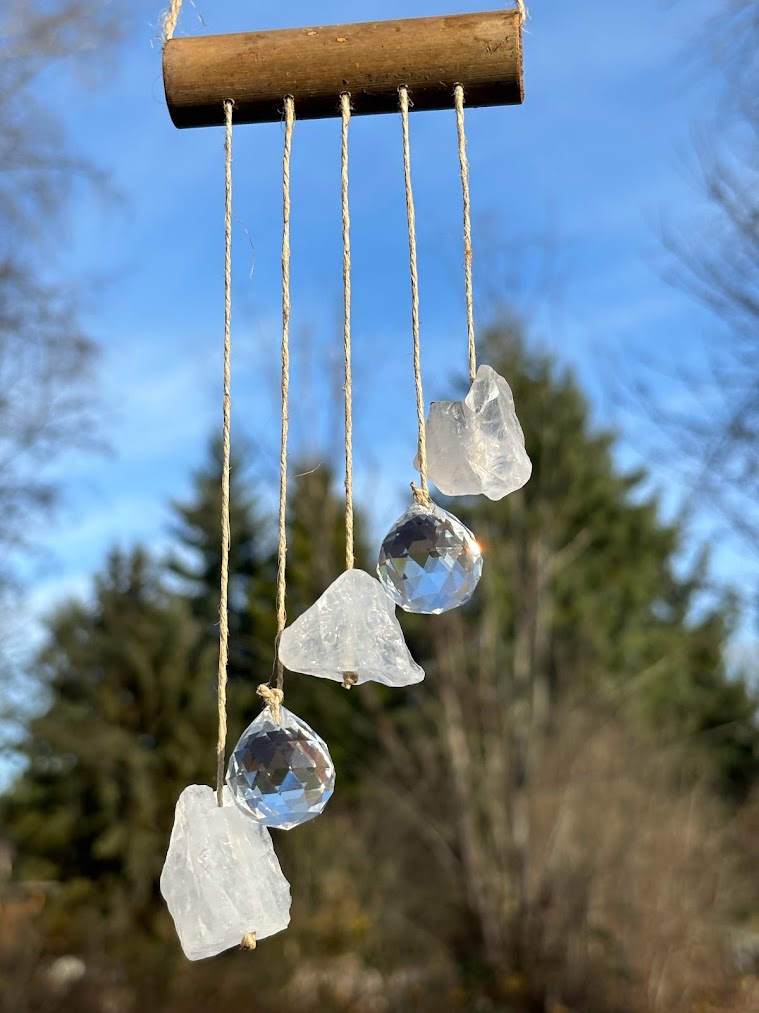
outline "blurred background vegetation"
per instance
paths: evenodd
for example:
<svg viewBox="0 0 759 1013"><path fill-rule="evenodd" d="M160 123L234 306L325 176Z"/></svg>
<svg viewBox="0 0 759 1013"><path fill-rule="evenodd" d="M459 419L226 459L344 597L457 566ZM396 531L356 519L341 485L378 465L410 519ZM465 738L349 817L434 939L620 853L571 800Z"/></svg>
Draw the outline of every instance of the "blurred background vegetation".
<svg viewBox="0 0 759 1013"><path fill-rule="evenodd" d="M428 675L414 692L397 693L370 684L348 695L338 686L292 674L286 683L288 705L311 721L332 746L340 789L323 817L275 841L294 894L292 927L257 951L191 967L182 957L157 887L176 798L186 785L213 779L220 453L213 444L189 502L174 504L174 552L157 560L140 548L110 554L86 604L72 601L49 618L47 639L31 672L45 703L17 744L27 764L2 802L2 825L14 859L4 904L2 954L6 1010L54 1008L58 988L63 1009L235 1009L255 987L257 1008L388 1010L421 1009L605 1010L756 1009L754 978L736 973L736 953L751 963L759 943L752 926L759 895L753 864L759 748L756 695L721 660L735 615L730 597L695 611L704 568L676 573L679 530L658 520L656 503L635 493L644 475L621 474L611 463L611 436L591 430L585 401L573 378L527 347L518 327L503 323L488 332L483 356L512 381L535 469L527 488L502 502L458 502L455 508L483 541L488 571L471 606L440 617L402 617L412 651ZM271 667L275 565L271 522L256 505L255 461L237 457L233 478L231 741L257 711L254 676ZM291 497L290 612L295 617L341 572L343 508L330 471L303 463Z"/></svg>
<svg viewBox="0 0 759 1013"><path fill-rule="evenodd" d="M219 555L219 447L212 438L186 501L172 503L171 550L158 557L139 546L110 553L85 600L70 600L48 617L43 644L25 671L25 704L4 693L3 719L13 721L20 772L0 800L0 1009L3 1013L272 1010L384 1012L459 1010L565 1013L759 1011L759 730L756 667L739 670L725 661L739 612L735 593L711 586L706 552L683 565L683 525L664 522L644 471L623 471L613 458L615 435L592 426L588 401L573 375L539 348L527 321L502 308L494 311L479 353L512 384L535 473L525 489L502 502L458 500L454 511L476 531L486 556L485 576L471 605L441 617L400 616L413 654L428 674L424 684L399 694L371 684L354 691L294 674L286 681L287 702L331 744L339 789L323 817L274 842L293 890L292 927L251 954L233 952L193 966L183 959L157 887L177 797L185 785L213 780ZM83 44L83 32L112 33L115 24L85 0L22 4L18 0L0 18L25 27L23 38L6 31L0 94L0 520L0 537L10 557L56 502L45 467L67 449L92 440L97 409L89 393L94 351L69 297L37 274L17 222L63 205L66 185L47 171L66 143L29 130L17 110L35 73ZM734 338L715 359L714 383L726 392L724 418L701 430L691 418L669 420L671 449L711 485L714 505L750 548L759 542L757 424L759 416L759 234L757 76L758 3L727 3L724 59L740 143L718 157L702 154L709 242L695 231L670 237L677 279L734 324ZM275 543L257 451L238 443L232 479L230 738L233 742L259 708L254 689L273 662ZM343 556L341 481L322 461L296 461L290 507L289 616L301 614L340 572ZM359 562L374 569L368 525L359 518ZM23 190L15 189L13 168L22 162L31 173ZM1 573L3 594L14 594L14 572Z"/></svg>

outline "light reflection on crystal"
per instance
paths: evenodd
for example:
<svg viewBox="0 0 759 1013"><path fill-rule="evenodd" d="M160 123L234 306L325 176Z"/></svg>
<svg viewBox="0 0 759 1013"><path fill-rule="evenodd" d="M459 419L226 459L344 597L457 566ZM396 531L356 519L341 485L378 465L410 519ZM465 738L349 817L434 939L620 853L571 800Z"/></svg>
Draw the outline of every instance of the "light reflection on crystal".
<svg viewBox="0 0 759 1013"><path fill-rule="evenodd" d="M415 503L397 522L382 542L377 570L380 579L391 598L406 611L429 614L438 614L464 604L472 597L481 576L483 560L480 548L472 532L454 516L433 503L426 507Z"/></svg>
<svg viewBox="0 0 759 1013"><path fill-rule="evenodd" d="M281 724L276 724L268 706L244 732L231 755L227 773L227 782L235 802L241 810L264 825L281 829L290 829L320 814L334 792L335 771L326 743L304 722L285 708L280 708Z"/></svg>

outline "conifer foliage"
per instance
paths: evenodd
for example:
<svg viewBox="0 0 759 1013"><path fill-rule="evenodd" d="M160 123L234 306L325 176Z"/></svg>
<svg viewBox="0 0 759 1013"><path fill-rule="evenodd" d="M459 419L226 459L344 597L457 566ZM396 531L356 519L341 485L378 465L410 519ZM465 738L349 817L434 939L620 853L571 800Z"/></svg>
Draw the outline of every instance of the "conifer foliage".
<svg viewBox="0 0 759 1013"><path fill-rule="evenodd" d="M6 800L4 823L11 829L26 878L57 881L81 893L83 882L89 885L93 903L140 919L153 913L156 881L177 794L187 783L212 776L213 757L198 749L199 742L213 742L213 690L214 660L209 650L197 652L197 631L187 602L165 590L156 566L140 548L128 554L113 552L95 583L92 603L70 603L50 618L50 640L39 656L36 673L49 704L31 723L20 746L29 766Z"/></svg>
<svg viewBox="0 0 759 1013"><path fill-rule="evenodd" d="M587 1011L648 1008L627 1001L668 952L701 952L708 922L738 917L735 910L707 909L710 895L693 871L694 837L681 834L678 813L695 811L692 793L726 799L734 814L756 784L759 746L755 699L741 680L728 676L722 659L731 621L730 602L695 610L703 568L681 575L678 527L661 523L656 500L641 491L642 474L624 474L614 463L612 435L594 432L582 391L550 358L527 350L516 328L493 329L482 355L511 382L535 472L529 485L503 502L459 501L455 511L476 531L487 560L478 593L468 607L442 617L402 616L411 649L428 674L424 683L403 694L368 686L353 690L292 673L286 684L289 705L326 737L338 766L338 790L325 817L276 843L294 888L294 920L285 940L271 942L281 981L257 999L278 1009L370 1009L365 988L380 975L387 1009L497 1008L575 1008ZM16 876L51 883L49 939L80 953L92 942L94 917L128 930L131 957L119 945L99 960L116 963L137 987L145 960L166 952L172 937L156 886L178 793L189 783L214 783L219 559L219 451L214 444L186 502L174 506L175 549L162 564L140 549L110 554L88 602L71 602L49 618L47 640L32 670L43 702L18 745L27 766L0 804L4 831L17 850ZM230 741L257 713L256 685L269 678L274 655L273 590L276 570L274 524L259 507L239 459L232 473ZM343 509L329 468L304 465L290 492L290 619L309 606L343 568ZM201 971L179 963L150 992L154 1010L190 1009ZM727 878L731 839L704 815L715 874ZM228 993L213 979L218 1010L240 1008L231 982ZM625 919L617 921L619 883L639 883L625 899ZM647 911L668 903L672 918L649 923ZM668 854L667 882L656 876L656 855ZM163 990L186 998L172 1007ZM678 958L670 967L697 973Z"/></svg>

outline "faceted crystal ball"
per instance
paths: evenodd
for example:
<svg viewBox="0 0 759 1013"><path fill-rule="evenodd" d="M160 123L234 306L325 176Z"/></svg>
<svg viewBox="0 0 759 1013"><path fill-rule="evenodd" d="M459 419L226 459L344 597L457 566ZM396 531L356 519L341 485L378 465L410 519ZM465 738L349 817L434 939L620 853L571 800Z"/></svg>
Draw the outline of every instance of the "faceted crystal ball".
<svg viewBox="0 0 759 1013"><path fill-rule="evenodd" d="M270 709L266 707L244 732L231 755L227 772L227 784L238 808L265 826L288 830L321 814L334 791L335 771L326 743L304 722L285 708L280 706L281 725L275 722Z"/></svg>
<svg viewBox="0 0 759 1013"><path fill-rule="evenodd" d="M464 604L472 597L481 576L483 561L480 548L472 532L454 516L435 504L424 506L414 503L399 519L382 543L377 569L379 577L390 597L405 611L428 614L439 614Z"/></svg>

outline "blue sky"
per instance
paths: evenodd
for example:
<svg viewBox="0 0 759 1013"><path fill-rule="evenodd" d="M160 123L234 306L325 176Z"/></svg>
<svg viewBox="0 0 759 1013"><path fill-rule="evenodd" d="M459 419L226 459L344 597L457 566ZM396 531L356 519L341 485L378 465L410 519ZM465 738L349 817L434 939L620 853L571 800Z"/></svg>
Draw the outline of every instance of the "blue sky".
<svg viewBox="0 0 759 1013"><path fill-rule="evenodd" d="M714 83L691 54L713 3L640 1L634 5L588 0L582 4L535 0L525 40L526 102L521 108L470 111L467 117L475 231L477 315L484 320L492 297L515 301L543 342L575 368L592 398L596 422L623 427L619 461L629 465L646 453L645 425L619 412L617 388L655 359L699 366L714 335L713 322L661 277L660 223L688 221L700 207L686 167L692 131L713 99ZM169 499L182 496L220 420L223 238L223 131L177 131L170 122L162 96L158 7L138 0L122 6L129 23L121 54L103 53L100 71L83 78L57 69L39 82L40 92L78 147L111 177L113 195L99 198L85 184L74 184L65 228L49 238L49 270L85 292L86 323L102 349L99 382L107 411L103 429L113 453L65 463L65 507L47 541L45 563L38 565L21 629L34 638L39 613L70 592L84 593L109 546L140 540L158 549L165 543ZM356 119L351 132L357 491L380 535L403 508L415 442L406 234L399 121L390 116ZM293 157L293 262L294 444L302 451L326 458L341 444L333 367L339 368L341 287L338 121L297 124ZM237 129L234 141L233 432L257 444L273 500L275 486L280 279L279 268L282 125L276 124ZM423 367L427 401L451 396L451 376L466 365L459 185L454 117L446 112L412 116L411 136L420 259ZM176 34L198 34L477 10L482 2L365 3L273 4L188 1ZM715 555L716 572L747 587L756 585L757 567L728 544ZM675 509L682 491L665 460L649 460L668 511ZM682 397L679 387L659 379L657 391L665 400ZM693 530L706 538L707 521Z"/></svg>

